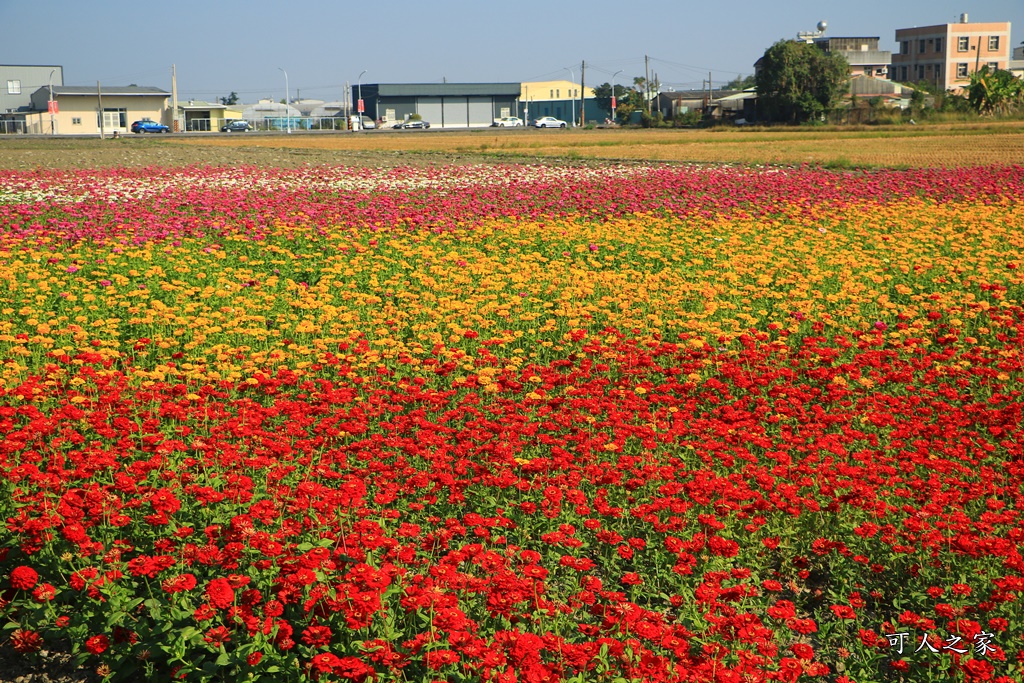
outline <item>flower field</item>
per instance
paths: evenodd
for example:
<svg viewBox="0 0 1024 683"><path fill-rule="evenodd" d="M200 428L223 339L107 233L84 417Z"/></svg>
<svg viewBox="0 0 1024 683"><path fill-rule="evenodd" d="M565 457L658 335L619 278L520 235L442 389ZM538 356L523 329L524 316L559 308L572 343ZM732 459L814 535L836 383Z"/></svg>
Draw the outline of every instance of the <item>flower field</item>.
<svg viewBox="0 0 1024 683"><path fill-rule="evenodd" d="M0 657L46 667L45 651L69 651L87 676L117 680L256 681L739 682L1018 681L1024 677L1024 425L1024 175L1020 167L838 173L812 169L597 166L588 168L471 166L376 170L333 167L0 172L0 519Z"/></svg>

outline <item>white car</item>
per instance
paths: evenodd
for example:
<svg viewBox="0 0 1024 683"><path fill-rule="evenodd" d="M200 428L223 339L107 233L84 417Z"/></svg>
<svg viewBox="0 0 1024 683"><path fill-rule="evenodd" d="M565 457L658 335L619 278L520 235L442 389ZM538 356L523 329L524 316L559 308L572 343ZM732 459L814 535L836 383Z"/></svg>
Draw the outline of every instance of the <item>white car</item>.
<svg viewBox="0 0 1024 683"><path fill-rule="evenodd" d="M524 126L523 120L517 117L511 116L503 117L494 121L492 125L498 127L519 127Z"/></svg>
<svg viewBox="0 0 1024 683"><path fill-rule="evenodd" d="M376 125L375 121L366 115L360 115L352 115L350 119L350 127L355 130L364 129L375 129Z"/></svg>
<svg viewBox="0 0 1024 683"><path fill-rule="evenodd" d="M566 128L567 124L566 122L550 116L537 118L533 123L534 127L541 128L555 127L558 128Z"/></svg>

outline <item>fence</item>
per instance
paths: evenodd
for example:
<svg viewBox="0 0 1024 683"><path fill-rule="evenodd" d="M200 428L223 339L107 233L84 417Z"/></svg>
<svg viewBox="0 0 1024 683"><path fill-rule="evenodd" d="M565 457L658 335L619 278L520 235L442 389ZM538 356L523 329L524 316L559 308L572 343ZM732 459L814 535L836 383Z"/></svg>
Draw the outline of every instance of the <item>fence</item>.
<svg viewBox="0 0 1024 683"><path fill-rule="evenodd" d="M312 130L346 130L346 119L342 117L299 117L276 117L245 119L253 130L262 131ZM190 118L186 128L187 132L219 132L231 119L212 119Z"/></svg>
<svg viewBox="0 0 1024 683"><path fill-rule="evenodd" d="M51 134L50 122L47 120L42 121L36 120L14 119L0 119L0 135L21 134Z"/></svg>
<svg viewBox="0 0 1024 683"><path fill-rule="evenodd" d="M346 119L342 117L279 117L277 118L264 118L247 120L253 130L261 131L312 130L346 130ZM47 135L51 133L49 120L0 119L0 135ZM212 132L219 133L221 128L231 119L209 119L189 118L183 132ZM55 133L60 134L61 130L57 129ZM186 123L179 121L179 125Z"/></svg>

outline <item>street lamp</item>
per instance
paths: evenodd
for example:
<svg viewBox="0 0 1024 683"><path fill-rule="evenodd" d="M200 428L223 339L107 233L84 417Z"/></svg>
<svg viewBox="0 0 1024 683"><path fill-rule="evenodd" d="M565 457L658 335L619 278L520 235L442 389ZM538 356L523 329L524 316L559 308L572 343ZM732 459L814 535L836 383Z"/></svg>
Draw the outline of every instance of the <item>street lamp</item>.
<svg viewBox="0 0 1024 683"><path fill-rule="evenodd" d="M284 75L285 81L285 106L286 126L287 134L291 132L290 124L289 103L288 105L289 95L288 73L283 68L279 67Z"/></svg>
<svg viewBox="0 0 1024 683"><path fill-rule="evenodd" d="M575 127L575 97L571 97L572 105L572 126ZM569 71L570 75L571 82L575 85L574 80L574 73L572 69L567 67L565 70ZM570 97L572 94L570 91Z"/></svg>
<svg viewBox="0 0 1024 683"><path fill-rule="evenodd" d="M48 81L49 83L49 95L48 110L50 115L51 127L51 135L55 135L54 109L53 88L52 82L54 73L55 73L56 69L52 69L49 75Z"/></svg>
<svg viewBox="0 0 1024 683"><path fill-rule="evenodd" d="M358 96L357 109L357 119L359 123L359 129L362 130L363 126L362 118L363 114L363 102L361 94L361 77L368 71L364 70L359 74L357 81L357 92Z"/></svg>
<svg viewBox="0 0 1024 683"><path fill-rule="evenodd" d="M615 113L617 101L616 97L615 88L615 79L618 74L622 73L622 69L614 73L611 79L611 119L614 123L615 117Z"/></svg>

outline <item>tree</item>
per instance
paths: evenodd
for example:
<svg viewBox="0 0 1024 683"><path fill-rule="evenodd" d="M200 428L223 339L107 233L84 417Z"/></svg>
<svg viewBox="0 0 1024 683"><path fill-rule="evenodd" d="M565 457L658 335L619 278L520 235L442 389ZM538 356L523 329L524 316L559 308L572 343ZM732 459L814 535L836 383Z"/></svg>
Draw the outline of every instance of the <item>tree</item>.
<svg viewBox="0 0 1024 683"><path fill-rule="evenodd" d="M749 75L745 76L739 75L727 83L723 87L724 90L743 90L755 86L755 75Z"/></svg>
<svg viewBox="0 0 1024 683"><path fill-rule="evenodd" d="M595 96L596 101L599 107L610 112L614 119L614 112L611 112L611 100L613 87L606 82L594 88ZM630 89L622 85L616 84L614 87L614 94L617 100L616 107L630 96Z"/></svg>
<svg viewBox="0 0 1024 683"><path fill-rule="evenodd" d="M755 78L755 85L758 95L758 106L769 120L796 122L805 122L819 117L834 108L846 90L849 73L849 64L840 53L827 53L815 45L798 41L782 40L768 48L761 59Z"/></svg>
<svg viewBox="0 0 1024 683"><path fill-rule="evenodd" d="M226 97L219 97L221 104L226 105L234 105L238 103L239 99L238 94L233 91Z"/></svg>
<svg viewBox="0 0 1024 683"><path fill-rule="evenodd" d="M1009 71L1000 69L992 70L986 65L971 75L971 82L967 89L968 101L972 108L980 114L1002 114L1007 113L1024 102L1024 84Z"/></svg>

